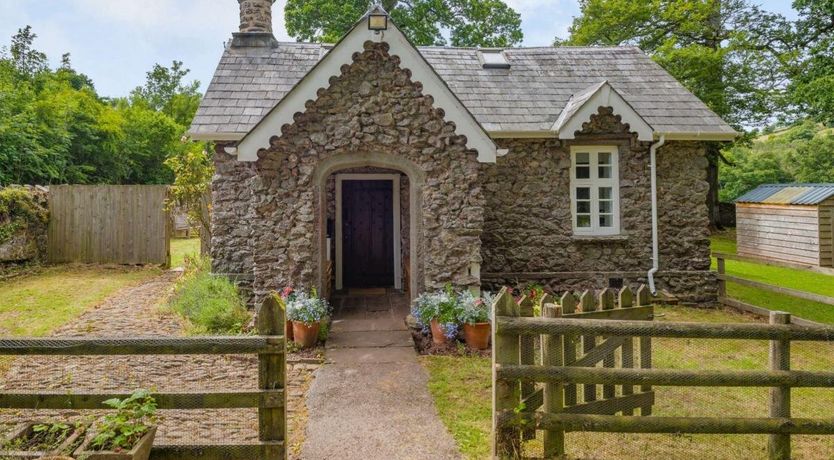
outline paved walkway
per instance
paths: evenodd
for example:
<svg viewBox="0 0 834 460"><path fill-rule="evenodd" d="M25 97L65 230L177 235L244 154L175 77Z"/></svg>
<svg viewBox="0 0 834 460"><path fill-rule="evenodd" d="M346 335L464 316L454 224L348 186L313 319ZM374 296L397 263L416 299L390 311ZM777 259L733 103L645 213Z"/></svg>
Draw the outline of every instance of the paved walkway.
<svg viewBox="0 0 834 460"><path fill-rule="evenodd" d="M439 419L432 399L427 389L427 373L418 362L410 333L405 326L404 319L408 312L408 299L403 294L391 294L336 297L334 321L326 352L328 363L318 370L307 399L309 415L306 437L300 456L305 459L456 459L460 456L454 441Z"/></svg>

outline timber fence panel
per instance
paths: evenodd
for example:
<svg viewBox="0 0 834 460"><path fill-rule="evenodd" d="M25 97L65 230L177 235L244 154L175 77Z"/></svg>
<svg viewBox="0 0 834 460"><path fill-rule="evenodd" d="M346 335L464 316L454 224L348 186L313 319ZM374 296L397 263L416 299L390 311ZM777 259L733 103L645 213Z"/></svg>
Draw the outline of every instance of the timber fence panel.
<svg viewBox="0 0 834 460"><path fill-rule="evenodd" d="M170 261L170 240L171 226L169 213L165 205L168 194L168 187L164 185L57 185L50 187L49 208L50 212L47 239L47 250L48 260L53 263L68 262L128 264L155 264L168 265Z"/></svg>
<svg viewBox="0 0 834 460"><path fill-rule="evenodd" d="M194 444L153 446L151 460L196 459L285 460L287 435L286 342L284 335L286 322L284 308L270 296L260 308L257 321L259 336L186 337L0 338L0 356L29 356L220 355L254 354L258 356L258 389L179 391L152 392L159 409L178 410L257 409L258 442L231 444L211 442L201 439ZM104 402L113 398L125 398L131 394L126 391L70 391L45 389L0 389L0 409L72 410L77 411L106 409Z"/></svg>
<svg viewBox="0 0 834 460"><path fill-rule="evenodd" d="M521 436L517 426L506 420L511 413L517 408L521 400L520 385L518 381L500 380L496 379L496 373L499 366L506 365L519 364L519 334L497 334L497 328L492 327L492 335L493 351L492 356L493 378L493 428L492 457L498 459L511 459L520 457L521 449ZM520 308L506 288L502 288L495 300L492 308L493 316L493 324L497 324L497 317L502 316L516 317L520 315Z"/></svg>
<svg viewBox="0 0 834 460"><path fill-rule="evenodd" d="M791 434L834 435L834 419L795 418L791 414L791 388L834 388L834 372L792 370L790 364L791 340L829 342L834 341L834 326L801 326L792 324L790 314L772 311L769 324L653 322L649 294L643 286L635 294L626 288L617 293L618 302L613 303L614 293L604 289L593 306L587 291L582 297L580 313L573 311L572 295L563 296L562 301L573 312L567 315L558 304L545 304L540 318L519 317L509 305L495 311L493 320L494 356L504 356L503 343L518 344L518 336L540 335L542 359L540 364L528 364L501 359L493 359L493 385L511 388L518 384L543 384L540 410L496 418L496 436L514 426L533 427L544 432L544 458L558 458L566 453L564 431L642 433L768 434L767 452L770 460L791 459ZM768 340L770 348L769 369L760 370L654 369L651 362L651 337L717 339ZM770 388L769 417L734 417L730 413L717 417L697 417L649 416L656 397L653 386ZM583 337L602 337L602 341L591 348L583 347L583 355L571 361L565 353L570 336ZM631 308L646 315L645 320L621 319L598 320L600 312L614 312ZM568 404L570 385L584 385L586 396L582 403ZM509 413L517 396L506 391L502 411ZM634 342L639 341L639 367L635 367ZM587 389L602 386L603 392L590 395ZM620 360L611 366L611 358L619 348ZM615 391L618 386L623 389L620 395ZM640 407L640 416L632 415ZM592 315L588 320L581 315Z"/></svg>

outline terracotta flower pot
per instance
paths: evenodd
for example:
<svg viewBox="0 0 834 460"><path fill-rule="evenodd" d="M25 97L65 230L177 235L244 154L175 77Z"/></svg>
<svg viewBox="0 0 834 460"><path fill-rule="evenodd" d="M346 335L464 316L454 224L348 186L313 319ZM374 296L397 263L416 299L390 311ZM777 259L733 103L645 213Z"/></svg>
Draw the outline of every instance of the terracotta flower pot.
<svg viewBox="0 0 834 460"><path fill-rule="evenodd" d="M484 350L489 348L490 337L491 333L491 326L489 322L483 322L485 323L464 324L463 327L464 338L467 345L471 348L478 350Z"/></svg>
<svg viewBox="0 0 834 460"><path fill-rule="evenodd" d="M435 319L432 319L430 325L432 340L435 345L445 345L448 341L448 339L444 332L442 325Z"/></svg>
<svg viewBox="0 0 834 460"><path fill-rule="evenodd" d="M294 339L294 334L293 323L291 320L287 320L286 323L286 333L285 333L287 342L288 341L293 341Z"/></svg>
<svg viewBox="0 0 834 460"><path fill-rule="evenodd" d="M315 322L311 324L306 324L302 322L293 321L293 340L302 347L306 348L314 346L317 342L320 328L320 322Z"/></svg>
<svg viewBox="0 0 834 460"><path fill-rule="evenodd" d="M90 450L92 441L95 435L94 433L90 433L84 443L76 450L74 454L76 458L92 460L148 460L157 428L152 426L129 451L116 452L112 451L98 451Z"/></svg>

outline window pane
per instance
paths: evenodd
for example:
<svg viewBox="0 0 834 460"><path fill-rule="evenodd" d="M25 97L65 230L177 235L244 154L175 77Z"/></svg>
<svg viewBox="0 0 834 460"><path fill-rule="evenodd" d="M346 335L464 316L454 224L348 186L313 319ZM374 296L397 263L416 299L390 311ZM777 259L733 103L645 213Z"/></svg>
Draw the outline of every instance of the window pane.
<svg viewBox="0 0 834 460"><path fill-rule="evenodd" d="M589 165L590 163L590 154L586 152L580 152L576 153L576 164L579 165Z"/></svg>
<svg viewBox="0 0 834 460"><path fill-rule="evenodd" d="M582 228L586 228L591 226L591 219L590 215L577 215L577 227Z"/></svg>
<svg viewBox="0 0 834 460"><path fill-rule="evenodd" d="M598 169L598 177L603 179L607 179L612 177L611 173L612 167L610 166L599 166Z"/></svg>
<svg viewBox="0 0 834 460"><path fill-rule="evenodd" d="M601 165L611 165L611 153L604 152L600 152L599 154L598 152L598 164Z"/></svg>
<svg viewBox="0 0 834 460"><path fill-rule="evenodd" d="M590 198L590 188L588 187L578 187L576 190L576 196L577 200L589 200Z"/></svg>
<svg viewBox="0 0 834 460"><path fill-rule="evenodd" d="M612 201L600 201L599 204L599 212L602 214L610 214L613 212L612 209Z"/></svg>
<svg viewBox="0 0 834 460"><path fill-rule="evenodd" d="M589 179L590 177L590 167L588 166L577 166L576 171L576 178L579 179Z"/></svg>
<svg viewBox="0 0 834 460"><path fill-rule="evenodd" d="M578 201L576 204L576 212L580 214L584 213L588 215L591 211L591 205L590 201Z"/></svg>
<svg viewBox="0 0 834 460"><path fill-rule="evenodd" d="M612 199L612 188L610 187L600 187L598 191L599 193L599 199L602 200L608 200Z"/></svg>
<svg viewBox="0 0 834 460"><path fill-rule="evenodd" d="M611 215L600 215L599 217L600 223L600 227L609 227L607 228L613 227L613 216Z"/></svg>

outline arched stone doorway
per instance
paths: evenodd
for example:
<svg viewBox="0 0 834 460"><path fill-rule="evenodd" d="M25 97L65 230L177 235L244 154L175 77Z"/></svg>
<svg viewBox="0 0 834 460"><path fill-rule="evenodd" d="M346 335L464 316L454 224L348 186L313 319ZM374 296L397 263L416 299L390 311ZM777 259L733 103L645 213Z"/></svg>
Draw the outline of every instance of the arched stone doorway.
<svg viewBox="0 0 834 460"><path fill-rule="evenodd" d="M316 188L318 192L318 223L319 259L318 281L319 289L324 293L348 288L358 280L349 270L361 268L351 264L350 252L346 247L349 238L358 236L344 230L348 222L343 222L342 217L349 207L344 191L349 182L390 182L391 192L391 225L385 229L390 232L392 276L389 284L384 279L369 284L405 290L413 296L423 287L419 277L421 270L420 258L422 213L422 189L425 183L425 175L412 163L406 159L378 153L354 153L329 158L320 164L315 175ZM385 235L373 235L384 239Z"/></svg>

